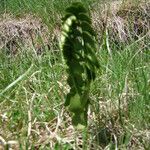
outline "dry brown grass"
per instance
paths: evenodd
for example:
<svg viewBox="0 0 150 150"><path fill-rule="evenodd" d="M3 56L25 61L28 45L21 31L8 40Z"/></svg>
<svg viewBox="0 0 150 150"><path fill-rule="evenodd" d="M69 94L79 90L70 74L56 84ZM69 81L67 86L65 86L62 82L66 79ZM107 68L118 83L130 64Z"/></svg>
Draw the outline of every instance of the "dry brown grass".
<svg viewBox="0 0 150 150"><path fill-rule="evenodd" d="M0 18L0 49L5 48L8 50L8 53L16 54L17 51L24 47L27 48L34 48L39 55L47 45L48 49L54 44L51 43L58 39L55 39L58 34L57 28L50 32L48 29L48 27L43 23L42 23L41 19L35 17L30 15L25 16L27 17L19 18L15 18L11 15L10 14L6 14Z"/></svg>
<svg viewBox="0 0 150 150"><path fill-rule="evenodd" d="M98 6L95 9L92 14L93 22L94 27L98 34L98 37L99 43L103 43L102 42L104 35L107 29L109 41L112 45L114 44L116 45L127 44L130 42L137 40L142 37L146 35L146 38L150 38L150 11L150 3L148 2L140 1L137 3L132 3L134 2L129 0L124 2L120 1L116 1L108 4L102 4Z"/></svg>

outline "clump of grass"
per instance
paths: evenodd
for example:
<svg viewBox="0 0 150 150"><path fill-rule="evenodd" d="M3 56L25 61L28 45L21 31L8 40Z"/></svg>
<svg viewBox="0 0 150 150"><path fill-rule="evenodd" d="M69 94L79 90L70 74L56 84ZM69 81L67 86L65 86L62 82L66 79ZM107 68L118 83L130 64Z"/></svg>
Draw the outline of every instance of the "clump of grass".
<svg viewBox="0 0 150 150"><path fill-rule="evenodd" d="M142 41L143 44L148 46L148 42L150 38L149 29L150 24L149 17L149 11L150 13L149 6L150 4L147 2L141 0L137 2L139 3L128 1L108 2L107 4L101 3L94 8L92 8L93 10L92 16L93 20L93 24L96 30L98 35L98 39L100 44L103 44L103 39L104 39L106 34L107 34L107 38L109 42L109 48L115 50L116 46L118 51L119 50L123 48L121 47L124 46L128 45L137 40L141 38L145 38Z"/></svg>
<svg viewBox="0 0 150 150"><path fill-rule="evenodd" d="M55 63L55 59L57 56L53 56L53 53L47 51L47 54L42 56L37 56L32 49L26 51L25 49L20 53L13 56L9 56L2 51L1 52L0 66L1 70L0 75L1 73L0 96L0 124L2 130L1 134L5 136L4 137L6 141L10 139L15 139L20 141L22 146L25 146L25 142L28 138L32 137L31 133L28 130L29 126L29 122L31 122L31 129L36 126L35 122L47 122L53 119L57 114L57 110L54 112L53 107L58 105L61 101L60 98L63 94L57 82L57 81L61 81L62 75L61 67L61 63ZM27 70L32 66L32 67L28 72ZM21 135L22 139L18 139ZM35 137L37 136L35 133Z"/></svg>
<svg viewBox="0 0 150 150"><path fill-rule="evenodd" d="M108 58L108 52L101 50L100 56L101 60L101 65L102 69L100 78L96 80L95 84L93 86L93 90L94 94L91 95L94 99L95 102L93 107L97 123L95 124L97 136L96 137L99 144L105 147L109 143L113 141L114 146L118 142L118 147L132 145L130 146L137 147L135 146L144 147L137 139L138 134L139 135L141 128L143 131L143 133L146 132L149 127L147 125L150 116L148 115L149 109L145 110L145 106L149 104L149 89L148 84L150 76L148 74L149 70L148 66L150 62L147 62L147 57L150 57L148 49L140 49L137 52L137 45L135 44L131 47L122 51L116 53L112 53L112 58L109 56ZM145 142L149 140L149 136L140 139L147 145L144 146L148 147L147 142ZM122 139L123 137L127 140L128 139L127 143ZM136 144L131 144L134 140ZM102 137L107 137L103 140Z"/></svg>
<svg viewBox="0 0 150 150"><path fill-rule="evenodd" d="M2 14L5 13L9 13L14 15L17 17L23 16L27 14L31 14L41 18L43 22L47 25L49 29L53 29L58 23L60 20L60 15L61 15L65 12L65 8L71 4L69 3L76 2L76 0L62 0L64 1L58 0L53 1L51 0L43 0L45 1L38 0L34 0L32 1L28 0L20 2L19 0L10 0L8 1L2 0L2 5L0 5L0 11ZM94 3L93 2L92 0L85 0L87 1L81 0L86 7L90 4Z"/></svg>

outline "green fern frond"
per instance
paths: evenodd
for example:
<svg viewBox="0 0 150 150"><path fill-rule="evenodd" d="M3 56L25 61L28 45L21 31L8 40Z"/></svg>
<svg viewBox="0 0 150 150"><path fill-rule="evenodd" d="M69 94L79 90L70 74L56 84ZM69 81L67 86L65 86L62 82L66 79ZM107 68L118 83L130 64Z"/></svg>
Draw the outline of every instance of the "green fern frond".
<svg viewBox="0 0 150 150"><path fill-rule="evenodd" d="M60 47L63 53L63 56L68 67L67 70L68 76L67 83L68 83L70 87L70 91L67 95L66 99L65 104L72 113L72 120L74 125L76 126L83 125L87 125L87 113L89 102L89 97L90 83L95 79L96 73L96 69L99 68L99 63L96 56L95 35L95 33L92 27L91 20L87 12L87 11L80 2L75 2L77 3L73 3L70 7L66 9L66 14L64 18L62 19L63 23Z"/></svg>

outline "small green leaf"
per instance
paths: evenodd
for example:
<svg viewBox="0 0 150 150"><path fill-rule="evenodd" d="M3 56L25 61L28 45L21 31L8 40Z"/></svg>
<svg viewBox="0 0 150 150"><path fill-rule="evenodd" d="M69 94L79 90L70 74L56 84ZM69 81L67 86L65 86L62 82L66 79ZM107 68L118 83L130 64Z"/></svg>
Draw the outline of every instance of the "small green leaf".
<svg viewBox="0 0 150 150"><path fill-rule="evenodd" d="M71 13L75 15L76 15L80 12L81 13L86 13L87 11L86 10L80 2L76 2L71 5L73 6L68 7L66 10L67 13Z"/></svg>
<svg viewBox="0 0 150 150"><path fill-rule="evenodd" d="M81 103L81 99L78 93L75 94L75 95L70 98L70 101L69 110L73 112L79 112L83 111L83 109Z"/></svg>
<svg viewBox="0 0 150 150"><path fill-rule="evenodd" d="M95 45L95 41L91 35L89 35L91 34L85 31L83 31L82 36L83 34L84 43L88 43L88 44L92 45L93 48Z"/></svg>

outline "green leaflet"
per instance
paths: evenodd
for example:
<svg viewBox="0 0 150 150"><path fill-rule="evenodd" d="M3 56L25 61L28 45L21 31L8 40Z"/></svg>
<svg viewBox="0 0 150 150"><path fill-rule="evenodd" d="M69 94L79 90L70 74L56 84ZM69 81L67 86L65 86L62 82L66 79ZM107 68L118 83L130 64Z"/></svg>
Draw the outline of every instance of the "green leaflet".
<svg viewBox="0 0 150 150"><path fill-rule="evenodd" d="M81 23L81 27L83 31L89 33L90 35L91 37L91 35L95 36L95 33L93 29L90 25L89 22L85 21L82 21ZM93 36L93 38L94 38L94 37Z"/></svg>
<svg viewBox="0 0 150 150"><path fill-rule="evenodd" d="M68 7L66 10L67 13L70 13L77 16L79 13L86 13L87 11L83 6L83 4L79 2L76 2L71 5L73 6Z"/></svg>
<svg viewBox="0 0 150 150"><path fill-rule="evenodd" d="M63 56L67 65L67 69L68 77L67 82L70 87L70 92L66 95L65 105L69 110L72 114L72 123L77 127L82 127L87 125L87 114L89 102L89 98L90 86L91 82L95 79L96 75L96 69L99 68L99 63L96 56L95 51L96 53L95 38L95 33L92 27L91 19L88 15L87 11L80 2L76 2L78 3L73 3L71 6L66 9L66 14L64 18L62 19L63 21L62 32L61 38L60 47L63 53Z"/></svg>
<svg viewBox="0 0 150 150"><path fill-rule="evenodd" d="M75 95L70 98L69 110L75 113L80 112L82 112L84 108L82 108L81 99L80 95L77 93Z"/></svg>
<svg viewBox="0 0 150 150"><path fill-rule="evenodd" d="M77 19L83 21L81 22L85 21L89 23L90 25L92 23L91 20L87 14L83 13L79 13L77 16Z"/></svg>
<svg viewBox="0 0 150 150"><path fill-rule="evenodd" d="M95 46L95 41L89 32L83 31L82 35L84 40L84 44L88 43L89 44L94 48Z"/></svg>

